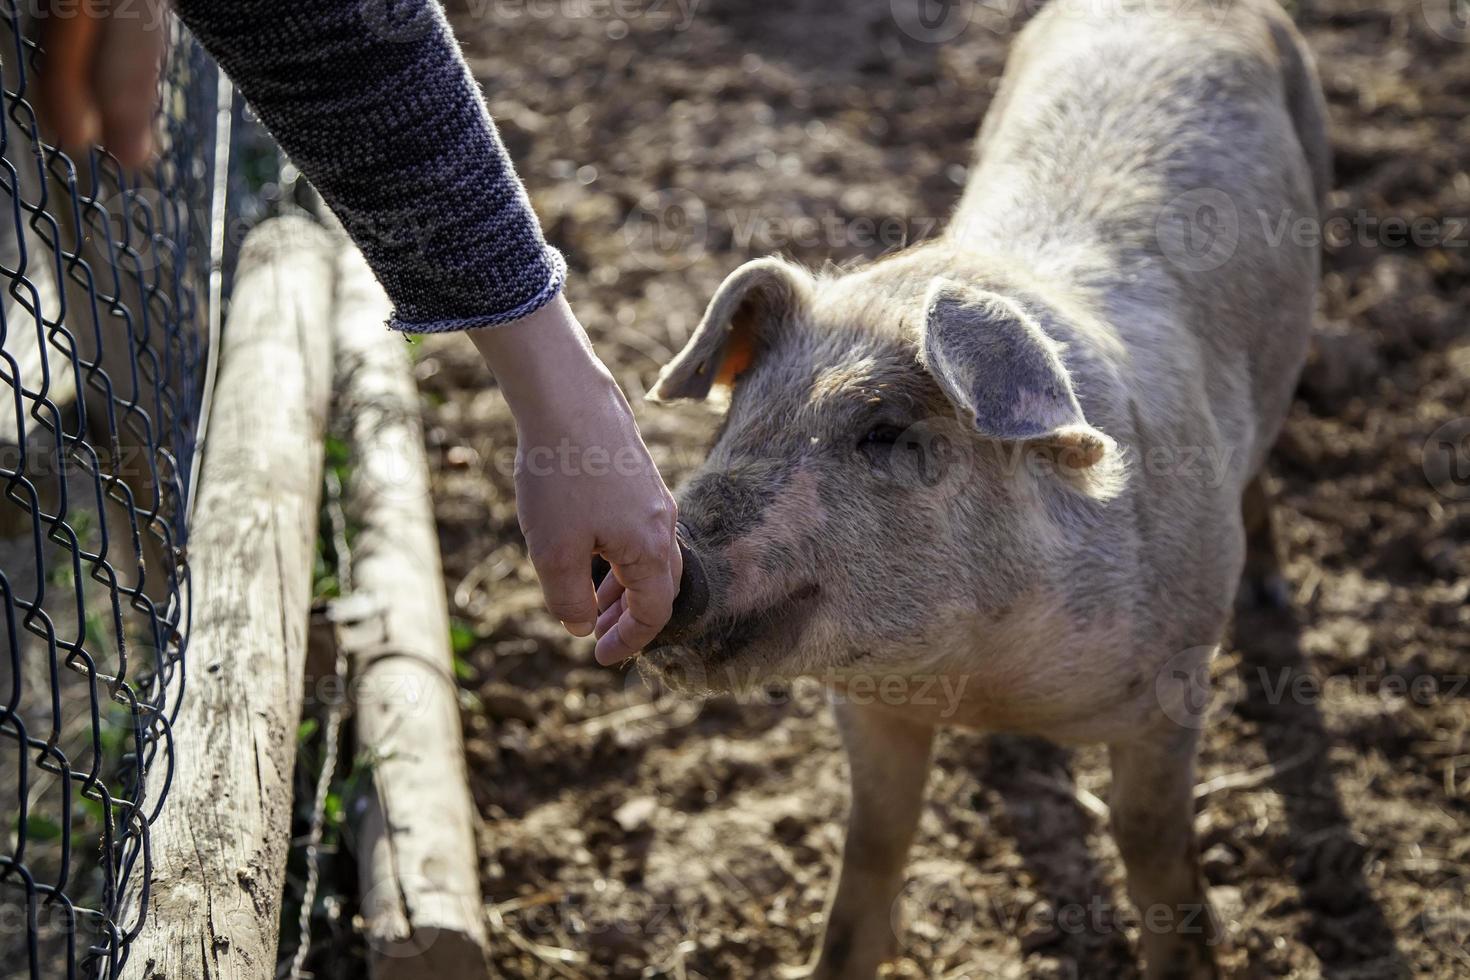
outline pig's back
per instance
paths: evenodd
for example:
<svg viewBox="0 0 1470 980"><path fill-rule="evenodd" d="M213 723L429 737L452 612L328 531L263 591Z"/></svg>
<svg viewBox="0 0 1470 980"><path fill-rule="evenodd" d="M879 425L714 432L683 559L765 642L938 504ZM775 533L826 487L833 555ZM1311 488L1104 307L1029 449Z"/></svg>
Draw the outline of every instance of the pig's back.
<svg viewBox="0 0 1470 980"><path fill-rule="evenodd" d="M1319 133L1301 137L1294 99L1315 86L1280 10L1257 0L1200 3L1196 14L1158 13L1159 4L1056 0L1022 33L981 136L978 162L948 236L961 245L1011 255L1044 281L1067 284L1114 332L1129 356L1116 368L1143 396L1131 407L1138 440L1219 447L1234 454L1230 482L1242 484L1259 467L1287 409L1308 338L1318 259L1315 244L1280 236L1298 218L1315 222L1325 150Z"/></svg>

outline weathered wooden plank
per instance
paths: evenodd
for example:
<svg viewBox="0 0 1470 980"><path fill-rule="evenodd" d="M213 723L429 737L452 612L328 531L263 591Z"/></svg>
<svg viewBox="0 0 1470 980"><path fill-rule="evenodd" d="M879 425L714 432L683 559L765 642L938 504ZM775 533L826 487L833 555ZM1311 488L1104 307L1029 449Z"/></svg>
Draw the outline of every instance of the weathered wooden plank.
<svg viewBox="0 0 1470 980"><path fill-rule="evenodd" d="M292 775L302 698L313 554L317 532L323 441L331 384L331 312L334 240L305 218L279 218L257 227L244 243L223 345L190 545L193 616L183 703L173 730L175 773L168 800L151 832L153 868L146 926L132 947L124 977L133 980L266 980L275 974L280 904L292 813Z"/></svg>
<svg viewBox="0 0 1470 980"><path fill-rule="evenodd" d="M469 980L488 976L484 914L477 871L474 810L468 791L440 559L432 511L417 394L403 339L383 329L390 305L355 247L341 256L333 328L338 368L338 404L351 426L353 473L343 497L349 520L358 529L353 544L352 591L382 613L341 633L351 662L358 747L372 758L375 793L359 832L359 864L373 980Z"/></svg>

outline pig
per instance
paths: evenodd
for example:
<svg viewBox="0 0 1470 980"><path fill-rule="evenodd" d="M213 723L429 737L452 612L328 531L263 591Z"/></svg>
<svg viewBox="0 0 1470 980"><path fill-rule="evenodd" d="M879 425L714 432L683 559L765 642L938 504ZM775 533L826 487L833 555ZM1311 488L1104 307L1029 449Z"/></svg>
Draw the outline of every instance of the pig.
<svg viewBox="0 0 1470 980"><path fill-rule="evenodd" d="M672 624L640 658L642 668L703 691L738 690L784 678L817 677L827 684L850 764L851 800L845 848L811 975L824 980L870 978L897 947L892 913L921 806L931 742L941 724L1108 746L1110 823L1139 915L1147 977L1215 977L1219 927L1210 913L1192 829L1200 705L1174 681L1203 676L1227 626L1250 549L1271 549L1260 480L1307 351L1320 259L1314 240L1278 229L1317 220L1330 169L1322 97L1310 54L1292 23L1271 0L1220 0L1177 8L1141 0L1053 0L1018 34L955 212L940 236L859 267L814 274L778 257L754 259L727 277L683 350L664 367L649 394L657 402L720 398L726 417L702 465L677 495L688 570ZM954 699L903 696L940 677ZM894 693L894 697L851 697L855 684Z"/></svg>

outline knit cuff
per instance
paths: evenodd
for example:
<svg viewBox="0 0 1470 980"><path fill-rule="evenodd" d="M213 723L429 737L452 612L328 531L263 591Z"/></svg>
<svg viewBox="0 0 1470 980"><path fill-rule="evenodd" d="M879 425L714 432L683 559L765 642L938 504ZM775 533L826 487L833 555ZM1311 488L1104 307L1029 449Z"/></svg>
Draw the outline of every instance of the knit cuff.
<svg viewBox="0 0 1470 980"><path fill-rule="evenodd" d="M442 333L501 326L527 317L554 300L564 287L567 271L565 258L556 248L545 246L545 257L550 268L547 282L531 299L509 310L466 317L419 321L401 319L396 312L388 322L389 329L412 334Z"/></svg>

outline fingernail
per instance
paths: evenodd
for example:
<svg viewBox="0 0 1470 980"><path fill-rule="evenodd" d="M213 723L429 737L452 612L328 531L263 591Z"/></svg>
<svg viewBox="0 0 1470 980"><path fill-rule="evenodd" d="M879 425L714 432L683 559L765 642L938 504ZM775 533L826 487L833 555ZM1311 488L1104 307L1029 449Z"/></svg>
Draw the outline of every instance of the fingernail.
<svg viewBox="0 0 1470 980"><path fill-rule="evenodd" d="M575 636L582 637L588 636L594 628L594 624L590 622L563 622L564 627Z"/></svg>

